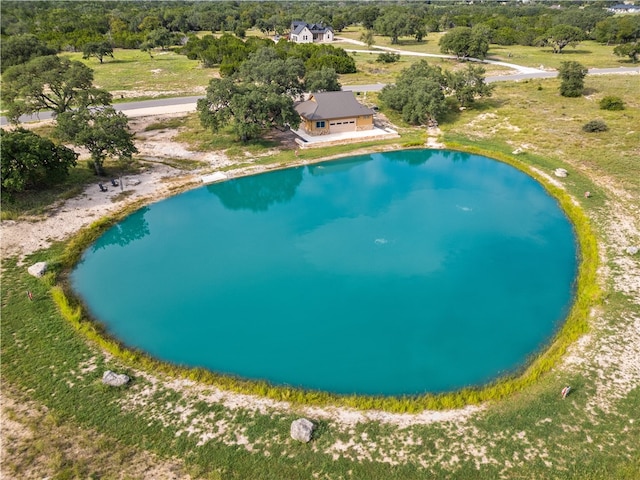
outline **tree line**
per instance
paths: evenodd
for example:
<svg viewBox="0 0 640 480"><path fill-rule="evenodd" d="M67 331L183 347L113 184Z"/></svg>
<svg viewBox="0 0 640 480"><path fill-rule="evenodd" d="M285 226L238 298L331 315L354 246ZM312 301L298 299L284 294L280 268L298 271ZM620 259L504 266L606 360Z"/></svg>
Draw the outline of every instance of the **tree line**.
<svg viewBox="0 0 640 480"><path fill-rule="evenodd" d="M411 37L421 42L429 32L443 32L455 27L473 27L482 23L490 33L489 42L502 45L537 45L554 26L565 25L580 29L585 39L611 44L634 42L640 38L640 17L636 15L614 15L603 7L616 2L559 2L560 9L542 3L533 5L517 3L502 5L493 3L466 5L445 2L413 4L385 2L229 2L155 2L151 1L107 2L31 2L5 1L1 3L0 35L5 38L31 33L52 49L81 51L86 43L108 41L114 48L140 48L149 42L175 42L182 35L197 31L230 32L242 38L248 29L257 29L267 34L283 34L287 32L293 19L329 24L338 32L351 25L361 25L377 34L387 36L396 44L401 37Z"/></svg>

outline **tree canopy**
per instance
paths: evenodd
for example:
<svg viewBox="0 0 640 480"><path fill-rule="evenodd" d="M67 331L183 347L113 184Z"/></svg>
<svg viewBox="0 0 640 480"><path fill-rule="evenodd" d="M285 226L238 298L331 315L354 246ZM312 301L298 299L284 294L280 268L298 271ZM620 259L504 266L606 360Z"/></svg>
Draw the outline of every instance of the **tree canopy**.
<svg viewBox="0 0 640 480"><path fill-rule="evenodd" d="M584 39L584 33L580 28L563 24L559 24L549 29L545 34L541 41L541 45L549 45L553 48L553 53L560 53L566 46L570 45L574 46Z"/></svg>
<svg viewBox="0 0 640 480"><path fill-rule="evenodd" d="M453 28L442 37L439 42L441 52L455 54L459 59L474 58L484 59L489 49L489 29L485 26L481 24L471 28L466 26Z"/></svg>
<svg viewBox="0 0 640 480"><path fill-rule="evenodd" d="M584 90L584 79L588 72L587 68L578 62L574 61L561 62L558 72L558 75L561 80L560 91L560 95L567 97L577 97L581 96Z"/></svg>
<svg viewBox="0 0 640 480"><path fill-rule="evenodd" d="M330 68L325 68L318 70L313 70L305 75L304 86L305 91L310 92L341 91L341 85L338 80L338 76L334 69Z"/></svg>
<svg viewBox="0 0 640 480"><path fill-rule="evenodd" d="M450 72L446 72L446 89L453 94L460 106L467 107L473 104L477 97L484 97L491 96L493 90L493 86L485 83L485 70L482 66L476 65L468 64L466 70Z"/></svg>
<svg viewBox="0 0 640 480"><path fill-rule="evenodd" d="M202 125L209 128L216 132L229 124L240 140L244 142L257 137L266 129L274 127L285 128L289 126L296 129L300 122L300 118L294 108L293 101L288 95L279 93L276 88L270 85L247 82L238 82L231 78L212 79L206 91L206 96L198 101L197 107Z"/></svg>
<svg viewBox="0 0 640 480"><path fill-rule="evenodd" d="M301 59L292 57L282 58L274 47L262 48L251 54L248 59L243 62L237 71L236 78L244 82L252 82L272 85L277 93L285 93L289 95L297 95L303 92L303 87L301 81L305 74L305 68Z"/></svg>
<svg viewBox="0 0 640 480"><path fill-rule="evenodd" d="M62 180L67 176L70 168L76 165L78 155L67 147L55 144L51 141L25 129L19 128L13 131L6 131L0 128L0 137L2 148L2 155L0 156L2 185L3 194L11 199L13 194L29 189L46 187Z"/></svg>
<svg viewBox="0 0 640 480"><path fill-rule="evenodd" d="M93 57L97 58L102 65L105 56L113 57L113 49L110 43L106 41L102 42L90 42L86 43L83 47L83 59L87 59Z"/></svg>
<svg viewBox="0 0 640 480"><path fill-rule="evenodd" d="M472 27L483 24L490 30L492 42L504 45L536 45L549 29L557 25L564 25L579 28L587 38L610 44L633 42L640 38L640 15L614 15L604 9L602 2L583 2L579 5L561 1L561 9L544 2L530 2L526 5L512 2L476 2L472 5L465 2L429 2L405 4L394 2L379 2L373 5L369 2L245 2L222 1L216 2L93 2L80 0L76 2L38 2L36 15L31 4L26 7L17 1L2 2L2 34L4 39L27 33L34 35L42 42L55 50L82 50L86 43L108 40L116 48L138 48L145 43L148 48L152 48L153 39L148 37L152 31L168 40L166 32L182 35L194 32L232 32L242 38L247 30L254 28L268 34L274 32L283 35L288 31L292 19L305 19L330 25L337 31L350 25L359 24L369 30L375 29L378 34L389 36L395 44L403 36L411 36L419 42L429 30L444 32L455 27Z"/></svg>
<svg viewBox="0 0 640 480"><path fill-rule="evenodd" d="M44 42L33 35L29 34L4 37L0 43L0 67L3 72L9 67L25 63L33 58L42 56L53 55L57 53L54 49L48 47Z"/></svg>
<svg viewBox="0 0 640 480"><path fill-rule="evenodd" d="M71 109L86 106L105 105L110 103L112 97L108 92L93 86L93 71L80 62L54 56L44 56L35 58L24 64L13 66L4 73L3 78L2 99L7 111L7 117L16 124L22 114L32 114L41 110L52 110L56 116Z"/></svg>
<svg viewBox="0 0 640 480"><path fill-rule="evenodd" d="M405 122L418 125L436 121L447 111L446 101L444 93L445 77L440 67L429 65L425 60L421 60L401 72L395 85L386 85L378 96L388 107L401 113Z"/></svg>
<svg viewBox="0 0 640 480"><path fill-rule="evenodd" d="M638 55L640 55L640 41L635 43L631 43L618 45L614 48L614 54L618 56L625 57L629 57L632 63L636 63L638 60Z"/></svg>
<svg viewBox="0 0 640 480"><path fill-rule="evenodd" d="M107 156L118 157L120 161L129 161L134 153L138 153L133 141L134 135L129 129L127 117L110 106L95 108L88 108L84 106L75 110L62 113L57 117L57 124L56 131L61 139L86 148L90 153L96 174L100 175L104 173L103 163Z"/></svg>
<svg viewBox="0 0 640 480"><path fill-rule="evenodd" d="M480 66L468 65L466 71L452 72L443 72L440 67L429 65L424 59L401 72L395 85L388 85L384 87L379 96L380 100L385 103L388 107L401 113L404 121L411 124L418 125L436 122L450 109L446 96L453 96L457 101L458 105L465 106L471 105L477 97L491 96L492 87L484 82L485 70Z"/></svg>

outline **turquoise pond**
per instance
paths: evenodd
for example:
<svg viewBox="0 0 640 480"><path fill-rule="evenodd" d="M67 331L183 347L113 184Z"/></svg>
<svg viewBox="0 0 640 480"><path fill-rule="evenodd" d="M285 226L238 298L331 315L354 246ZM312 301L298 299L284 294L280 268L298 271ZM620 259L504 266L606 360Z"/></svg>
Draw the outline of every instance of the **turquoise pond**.
<svg viewBox="0 0 640 480"><path fill-rule="evenodd" d="M558 205L539 183L511 166L480 156L448 151L408 150L368 155L266 173L202 187L142 208L106 232L85 254L72 273L72 286L97 320L126 345L143 350L158 359L250 379L263 379L272 383L341 394L398 395L448 391L484 384L521 367L552 339L571 307L578 262L577 245L572 226Z"/></svg>

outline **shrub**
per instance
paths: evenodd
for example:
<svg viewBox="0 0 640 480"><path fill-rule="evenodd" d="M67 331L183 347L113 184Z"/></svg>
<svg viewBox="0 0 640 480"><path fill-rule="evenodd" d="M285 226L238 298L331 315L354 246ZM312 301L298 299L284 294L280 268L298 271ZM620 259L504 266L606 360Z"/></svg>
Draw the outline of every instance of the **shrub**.
<svg viewBox="0 0 640 480"><path fill-rule="evenodd" d="M583 131L588 133L599 132L603 132L608 130L608 127L604 121L600 120L592 120L585 124L582 128Z"/></svg>
<svg viewBox="0 0 640 480"><path fill-rule="evenodd" d="M380 53L377 58L376 62L385 63L394 63L399 61L400 59L400 54L389 52L383 52L385 53Z"/></svg>
<svg viewBox="0 0 640 480"><path fill-rule="evenodd" d="M599 105L600 109L613 111L622 110L624 109L624 104L623 100L619 97L615 96L606 96L600 100Z"/></svg>
<svg viewBox="0 0 640 480"><path fill-rule="evenodd" d="M562 62L558 70L558 76L561 81L560 90L560 94L565 97L579 97L582 95L584 88L584 78L588 72L587 68L575 61L565 61L567 62Z"/></svg>

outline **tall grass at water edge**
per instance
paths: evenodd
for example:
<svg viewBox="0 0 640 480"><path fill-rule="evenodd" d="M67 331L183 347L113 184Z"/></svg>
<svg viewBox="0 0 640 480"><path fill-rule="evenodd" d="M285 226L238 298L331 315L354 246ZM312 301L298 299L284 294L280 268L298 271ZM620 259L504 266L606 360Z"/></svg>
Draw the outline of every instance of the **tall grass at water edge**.
<svg viewBox="0 0 640 480"><path fill-rule="evenodd" d="M505 377L483 387L466 388L455 392L399 397L340 396L324 392L310 391L284 386L275 386L263 381L256 382L219 374L200 368L185 368L155 359L143 352L128 349L115 339L106 334L99 324L88 317L80 302L73 294L66 280L67 274L80 258L83 251L107 229L127 214L103 218L82 231L69 241L60 261L62 272L59 283L51 289L51 295L62 316L84 336L124 362L131 368L164 373L242 393L253 394L295 404L345 406L360 409L373 409L394 412L417 412L425 409L438 410L457 408L467 405L500 400L535 383L554 366L566 351L568 346L588 330L588 320L591 309L598 303L600 294L596 274L599 263L596 239L586 216L580 207L576 205L568 193L552 185L534 171L525 163L503 152L481 148L462 143L450 143L450 148L470 153L485 155L514 166L537 179L557 200L573 224L579 245L580 261L576 283L574 303L565 322L548 347L531 359L526 368L516 374ZM138 207L132 206L127 213Z"/></svg>

